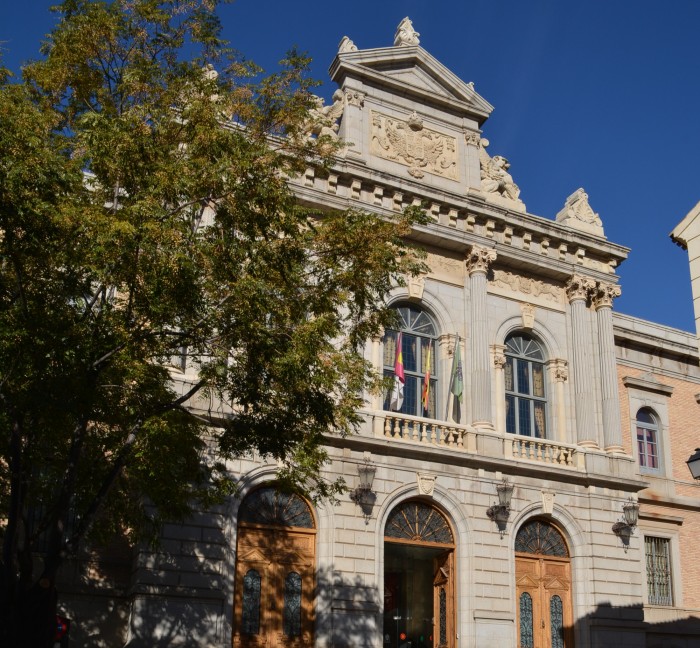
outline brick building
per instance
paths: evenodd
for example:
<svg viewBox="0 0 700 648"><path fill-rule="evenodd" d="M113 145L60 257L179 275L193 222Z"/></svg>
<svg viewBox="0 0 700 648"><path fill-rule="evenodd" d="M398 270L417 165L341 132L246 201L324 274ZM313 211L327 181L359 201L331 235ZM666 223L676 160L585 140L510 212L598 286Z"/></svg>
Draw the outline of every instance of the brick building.
<svg viewBox="0 0 700 648"><path fill-rule="evenodd" d="M349 143L327 176L309 172L292 182L301 201L314 207L371 209L389 218L410 205L425 205L433 221L414 230L413 240L425 248L430 272L391 293L402 327L366 344L366 354L379 372L394 376L400 354L404 380L401 395L368 396L360 433L347 439L329 438L328 477L342 475L352 490L335 506L316 504L274 490L275 466L251 457L230 465L242 488L242 496L181 526L166 526L160 552L142 550L107 619L128 645L291 646L401 648L438 647L700 646L700 563L696 555L700 526L700 485L694 483L684 462L700 444L698 343L692 334L613 312L613 301L620 292L616 270L629 250L605 237L603 223L581 188L566 199L554 220L527 212L506 160L487 147L489 103L421 47L409 21L400 23L393 46L360 51L345 37L329 72L339 88L332 105L319 111L326 133ZM75 592L73 618L89 616L89 604Z"/></svg>

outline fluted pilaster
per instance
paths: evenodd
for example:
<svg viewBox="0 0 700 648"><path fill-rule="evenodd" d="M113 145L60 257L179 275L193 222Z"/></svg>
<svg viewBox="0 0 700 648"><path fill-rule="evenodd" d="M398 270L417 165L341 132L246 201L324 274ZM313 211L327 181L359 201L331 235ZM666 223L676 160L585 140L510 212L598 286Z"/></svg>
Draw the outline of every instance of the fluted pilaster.
<svg viewBox="0 0 700 648"><path fill-rule="evenodd" d="M617 380L617 370L615 353L612 314L612 303L614 298L618 297L621 293L620 287L616 285L599 283L594 296L594 305L596 310L600 356L600 366L604 443L606 452L623 452L620 419L620 407Z"/></svg>
<svg viewBox="0 0 700 648"><path fill-rule="evenodd" d="M473 246L468 255L466 260L469 277L470 293L470 352L468 361L471 367L471 401L472 421L475 426L494 428L491 419L491 394L487 324L487 273L489 265L497 258L495 250L478 246Z"/></svg>
<svg viewBox="0 0 700 648"><path fill-rule="evenodd" d="M594 408L593 395L593 379L589 351L591 339L587 318L587 299L596 287L592 279L578 275L573 275L567 284L566 288L567 296L570 302L573 340L572 357L572 367L574 379L574 395L577 432L577 440L580 445L590 447L598 447L593 415Z"/></svg>

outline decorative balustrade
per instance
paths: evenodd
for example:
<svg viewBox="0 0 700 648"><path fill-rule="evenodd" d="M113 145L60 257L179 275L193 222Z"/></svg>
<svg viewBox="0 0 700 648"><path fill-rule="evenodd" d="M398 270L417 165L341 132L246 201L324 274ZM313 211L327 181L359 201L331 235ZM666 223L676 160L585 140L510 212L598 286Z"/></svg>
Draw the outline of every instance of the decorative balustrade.
<svg viewBox="0 0 700 648"><path fill-rule="evenodd" d="M465 445L465 439L468 429L464 426L440 421L407 416L387 415L385 419L383 433L385 437L412 441L424 444L440 445L464 449Z"/></svg>
<svg viewBox="0 0 700 648"><path fill-rule="evenodd" d="M516 459L522 459L563 466L575 467L574 461L575 447L556 443L548 440L519 437L511 439L506 439L506 443L511 445L512 457ZM506 447L506 455L510 454Z"/></svg>
<svg viewBox="0 0 700 648"><path fill-rule="evenodd" d="M389 412L374 412L374 434L388 440L448 448L452 450L492 457L532 462L576 470L584 470L584 451L576 446L557 442L550 440L518 436L480 429L471 426Z"/></svg>

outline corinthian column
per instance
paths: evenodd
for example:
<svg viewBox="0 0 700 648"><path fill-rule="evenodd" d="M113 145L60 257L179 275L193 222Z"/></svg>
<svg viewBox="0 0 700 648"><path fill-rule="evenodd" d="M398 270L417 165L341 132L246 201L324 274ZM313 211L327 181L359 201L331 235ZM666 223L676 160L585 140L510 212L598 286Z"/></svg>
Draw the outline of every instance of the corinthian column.
<svg viewBox="0 0 700 648"><path fill-rule="evenodd" d="M470 294L470 352L468 361L471 367L471 399L472 423L476 426L494 429L491 420L491 390L489 366L489 353L487 327L487 273L489 265L497 258L495 250L478 246L473 246L467 256L466 263L469 276Z"/></svg>
<svg viewBox="0 0 700 648"><path fill-rule="evenodd" d="M573 275L567 284L566 289L571 308L573 342L572 357L572 367L574 378L574 394L577 434L578 444L587 447L598 447L596 431L592 414L594 407L592 383L592 369L590 361L589 347L591 340L587 323L587 300L589 295L595 288L595 283L592 279L578 275Z"/></svg>
<svg viewBox="0 0 700 648"><path fill-rule="evenodd" d="M596 311L599 343L600 349L600 366L603 420L604 443L606 452L623 452L620 419L619 395L617 381L617 375L612 316L612 300L621 294L621 288L613 284L599 283L593 301Z"/></svg>

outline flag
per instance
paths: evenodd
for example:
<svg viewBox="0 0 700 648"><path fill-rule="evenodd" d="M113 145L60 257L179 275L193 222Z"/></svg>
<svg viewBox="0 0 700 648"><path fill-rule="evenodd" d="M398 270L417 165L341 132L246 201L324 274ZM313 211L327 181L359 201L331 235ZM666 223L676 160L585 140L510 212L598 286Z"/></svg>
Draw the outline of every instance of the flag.
<svg viewBox="0 0 700 648"><path fill-rule="evenodd" d="M402 406L404 398L404 389L405 379L402 352L402 333L398 332L396 339L396 350L394 368L394 383L390 399L390 409L394 411L399 411Z"/></svg>
<svg viewBox="0 0 700 648"><path fill-rule="evenodd" d="M459 340L459 334L456 340L451 373L451 393L459 399L462 395L464 386L463 373Z"/></svg>
<svg viewBox="0 0 700 648"><path fill-rule="evenodd" d="M424 413L427 413L429 409L430 383L431 352L432 348L432 340L429 344L427 355L426 368L424 379L422 398L423 407Z"/></svg>

